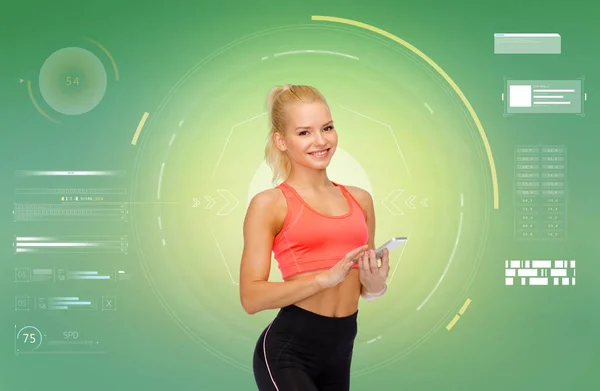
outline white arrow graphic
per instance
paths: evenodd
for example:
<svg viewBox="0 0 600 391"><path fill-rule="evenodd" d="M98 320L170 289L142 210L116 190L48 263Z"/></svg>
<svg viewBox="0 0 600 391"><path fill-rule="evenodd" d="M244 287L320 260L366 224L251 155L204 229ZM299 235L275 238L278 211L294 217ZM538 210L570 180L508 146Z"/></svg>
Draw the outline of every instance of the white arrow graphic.
<svg viewBox="0 0 600 391"><path fill-rule="evenodd" d="M192 199L194 203L192 207L195 208L199 205L200 201L196 198L194 198Z"/></svg>
<svg viewBox="0 0 600 391"><path fill-rule="evenodd" d="M209 196L205 196L204 198L208 201L207 205L203 208L206 209L210 209L215 205L216 201Z"/></svg>
<svg viewBox="0 0 600 391"><path fill-rule="evenodd" d="M239 199L238 201L228 190L220 189L221 190L217 190L217 191L226 202L226 203L217 213L217 215L224 216L225 216L231 213L239 203Z"/></svg>
<svg viewBox="0 0 600 391"><path fill-rule="evenodd" d="M424 198L424 199L420 201L422 202L420 202L423 207L428 207L427 203L426 203L428 199L429 198Z"/></svg>
<svg viewBox="0 0 600 391"><path fill-rule="evenodd" d="M412 203L412 201L417 197L415 196L410 196L405 202L406 205L411 209L415 209L415 207Z"/></svg>
<svg viewBox="0 0 600 391"><path fill-rule="evenodd" d="M382 201L382 203L391 214L395 216L399 216L403 215L403 213L401 209L393 202L405 191L401 189L393 189ZM388 206L388 202L393 208L393 209Z"/></svg>

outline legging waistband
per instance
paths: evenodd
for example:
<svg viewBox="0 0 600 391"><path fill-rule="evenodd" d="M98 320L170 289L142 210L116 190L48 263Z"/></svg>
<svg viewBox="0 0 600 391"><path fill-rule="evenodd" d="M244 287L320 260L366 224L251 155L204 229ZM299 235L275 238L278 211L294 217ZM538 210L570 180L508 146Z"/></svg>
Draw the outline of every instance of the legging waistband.
<svg viewBox="0 0 600 391"><path fill-rule="evenodd" d="M298 330L303 334L317 333L321 335L335 334L340 335L353 335L356 333L358 310L353 314L341 317L331 317L318 314L294 305L292 305L281 308L274 322L274 327L281 328Z"/></svg>

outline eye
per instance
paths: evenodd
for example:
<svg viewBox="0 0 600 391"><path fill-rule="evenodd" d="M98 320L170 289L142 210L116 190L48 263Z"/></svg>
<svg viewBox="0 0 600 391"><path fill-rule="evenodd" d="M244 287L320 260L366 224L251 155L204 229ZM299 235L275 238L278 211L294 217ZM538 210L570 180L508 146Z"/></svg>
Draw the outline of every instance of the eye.
<svg viewBox="0 0 600 391"><path fill-rule="evenodd" d="M333 130L333 125L331 125L326 127L323 129L327 131L328 130Z"/></svg>
<svg viewBox="0 0 600 391"><path fill-rule="evenodd" d="M301 136L308 134L308 131L302 131L298 134Z"/></svg>

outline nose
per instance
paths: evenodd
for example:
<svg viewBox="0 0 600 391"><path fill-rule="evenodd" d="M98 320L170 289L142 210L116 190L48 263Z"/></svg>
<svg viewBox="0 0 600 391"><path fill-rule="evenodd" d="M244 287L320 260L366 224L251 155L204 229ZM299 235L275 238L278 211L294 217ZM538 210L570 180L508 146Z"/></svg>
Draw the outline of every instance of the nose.
<svg viewBox="0 0 600 391"><path fill-rule="evenodd" d="M313 139L314 140L314 144L320 146L324 145L326 142L325 138L321 132L314 132L315 135Z"/></svg>

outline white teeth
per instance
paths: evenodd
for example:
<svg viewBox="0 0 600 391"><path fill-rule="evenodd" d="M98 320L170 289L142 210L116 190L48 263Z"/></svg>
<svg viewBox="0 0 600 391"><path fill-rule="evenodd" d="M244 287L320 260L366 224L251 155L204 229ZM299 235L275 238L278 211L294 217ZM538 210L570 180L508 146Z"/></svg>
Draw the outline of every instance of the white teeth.
<svg viewBox="0 0 600 391"><path fill-rule="evenodd" d="M326 150L324 151L323 151L315 153L310 153L314 156L318 158L324 157L327 153L327 150Z"/></svg>

